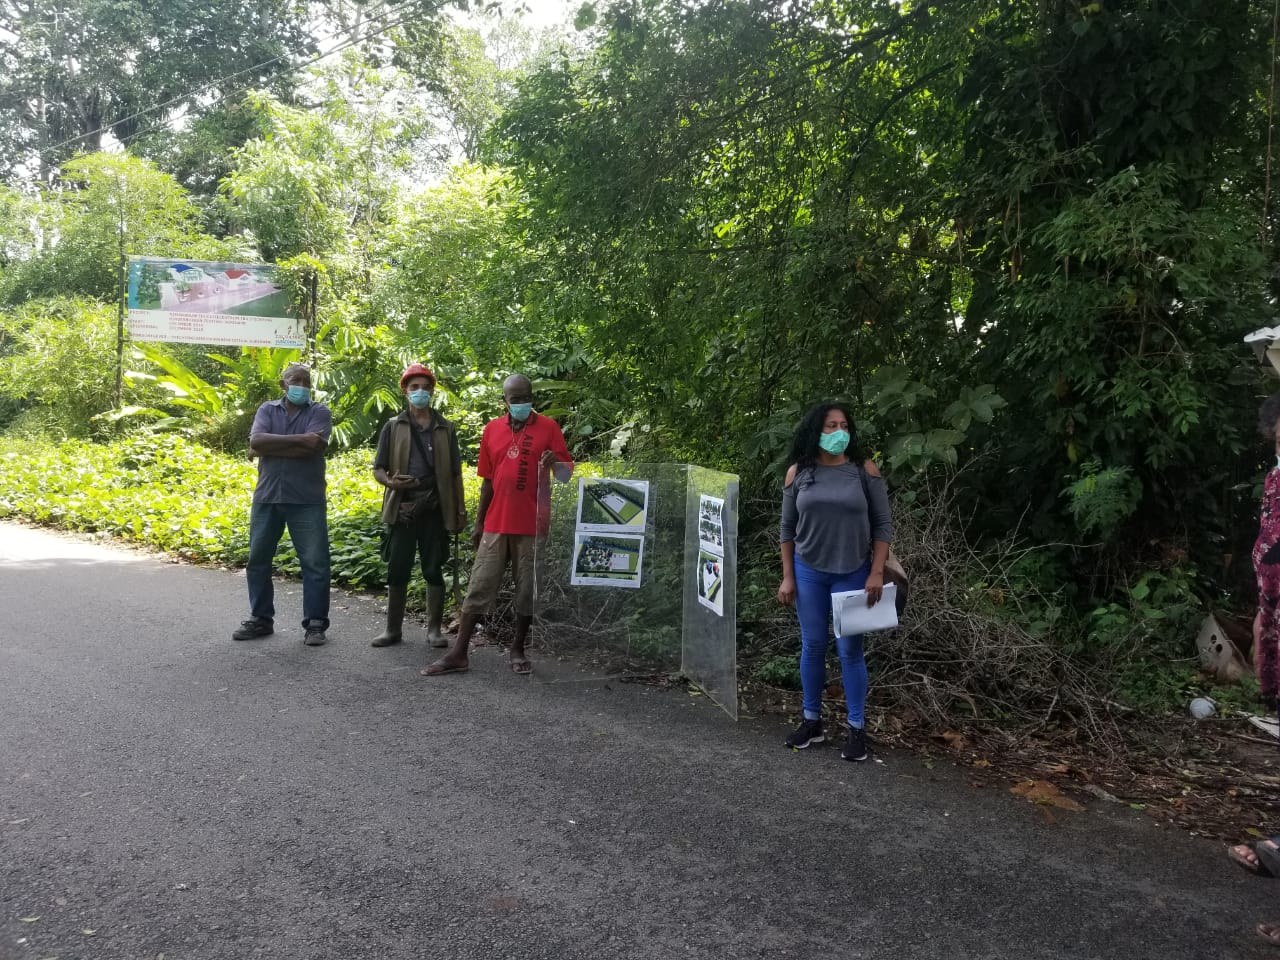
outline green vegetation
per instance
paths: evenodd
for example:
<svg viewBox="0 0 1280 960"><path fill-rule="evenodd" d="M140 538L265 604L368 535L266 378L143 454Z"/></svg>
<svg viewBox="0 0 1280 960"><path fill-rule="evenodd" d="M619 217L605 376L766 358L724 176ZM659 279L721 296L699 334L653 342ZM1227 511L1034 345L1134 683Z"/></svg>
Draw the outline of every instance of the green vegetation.
<svg viewBox="0 0 1280 960"><path fill-rule="evenodd" d="M1252 433L1256 404L1269 387L1240 338L1274 322L1279 283L1271 145L1273 9L1251 0L1066 4L827 2L616 0L583 5L575 28L534 34L510 19L458 27L434 4L366 36L388 8L327 1L312 8L213 0L212 19L256 24L242 47L171 34L173 21L132 0L107 8L57 0L62 21L92 22L118 56L87 58L72 35L49 36L49 17L17 16L0 91L0 424L7 436L0 499L8 513L82 529L100 529L219 562L235 562L249 467L242 458L248 420L293 352L130 344L115 387L115 303L121 254L277 263L294 306L317 317L316 383L335 415L334 522L343 539L342 576L354 584L379 581L354 520L375 492L361 472L380 422L401 403L395 384L406 360L426 359L438 374L437 406L458 422L469 459L509 371L534 378L539 409L559 419L578 457L701 463L741 475L739 610L743 657L759 659L758 677L783 676L796 630L774 604L776 513L790 432L806 406L829 396L853 405L861 444L883 465L893 492L920 619L879 666L911 692L922 673L939 679L930 704L1003 719L1067 708L1061 678L1083 670L1115 696L1146 707L1174 705L1186 692L1194 626L1208 607L1249 610L1258 480L1270 456ZM959 670L929 650L967 650L983 633L1038 651L1034 670ZM154 462L127 458L133 448L179 459L188 490L151 480ZM80 479L74 490L33 465L52 461ZM310 66L320 36L345 42ZM99 153L105 130L125 149ZM165 125L180 104L189 122Z"/></svg>
<svg viewBox="0 0 1280 960"><path fill-rule="evenodd" d="M249 512L256 475L254 464L243 456L220 454L178 436L137 436L106 444L20 440L0 440L0 519L17 517L70 530L99 533L170 551L192 561L232 565L243 564L247 558ZM336 456L328 464L328 511L334 580L359 587L379 589L385 584L385 567L381 559L381 488L371 481L369 454L363 451ZM301 572L287 541L277 559L285 573ZM473 513L479 486L472 471L463 476L470 509Z"/></svg>

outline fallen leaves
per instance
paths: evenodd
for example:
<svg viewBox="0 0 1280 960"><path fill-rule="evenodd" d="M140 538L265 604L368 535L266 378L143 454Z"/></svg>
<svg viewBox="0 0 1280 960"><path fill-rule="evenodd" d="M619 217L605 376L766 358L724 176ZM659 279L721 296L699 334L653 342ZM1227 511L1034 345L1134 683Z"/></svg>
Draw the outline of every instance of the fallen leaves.
<svg viewBox="0 0 1280 960"><path fill-rule="evenodd" d="M932 735L932 738L943 743L953 750L959 751L969 747L969 741L964 735L954 730L947 730L937 734Z"/></svg>
<svg viewBox="0 0 1280 960"><path fill-rule="evenodd" d="M1083 812L1086 807L1062 793L1055 785L1043 780L1023 780L1011 787L1009 792L1038 805L1049 806L1074 812Z"/></svg>

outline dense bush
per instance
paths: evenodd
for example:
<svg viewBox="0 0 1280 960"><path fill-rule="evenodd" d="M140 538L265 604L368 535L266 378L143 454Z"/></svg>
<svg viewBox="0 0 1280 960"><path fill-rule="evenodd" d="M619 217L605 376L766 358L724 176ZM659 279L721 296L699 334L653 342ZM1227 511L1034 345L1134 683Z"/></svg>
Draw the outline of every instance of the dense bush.
<svg viewBox="0 0 1280 960"><path fill-rule="evenodd" d="M1242 335L1276 322L1278 208L1273 200L1267 90L1274 9L1254 1L1106 4L895 3L615 3L583 8L577 47L540 60L487 133L468 126L468 164L427 188L422 90L453 82L419 72L432 57L395 55L408 77L350 52L307 78L308 110L287 96L249 95L238 119L202 112L157 166L120 151L55 164L37 184L0 184L0 305L0 427L11 435L102 438L144 423L231 453L242 448L254 406L272 393L284 354L152 345L131 355L124 412L109 411L119 254L275 260L302 313L313 317L316 385L334 412L334 447L361 448L401 401L395 383L406 360L427 360L438 372L437 406L458 423L466 459L508 373L525 372L580 457L703 463L742 477L739 645L774 682L791 682L795 625L776 603L778 494L791 432L804 407L830 395L850 402L862 446L882 463L901 512L917 510L920 622L884 646L885 682L923 700L928 715L1037 716L1090 702L1095 678L1135 706L1173 704L1192 684L1193 628L1207 606L1244 612L1253 602L1249 548L1267 450L1251 432L1261 382ZM242 559L251 467L174 440L119 442L101 454L102 490L76 486L88 448L7 447L51 468L36 474L9 462L5 510L72 527L102 529L222 563ZM332 461L335 576L354 584L377 580L375 494L360 452ZM172 175L197 148L212 159L198 177ZM143 483L156 461L183 460L170 475ZM120 458L139 445L155 454L130 467Z"/></svg>
<svg viewBox="0 0 1280 960"><path fill-rule="evenodd" d="M950 488L932 490L897 511L897 548L912 573L912 600L902 630L875 639L870 658L878 698L940 724L967 718L1018 726L1060 709L1081 720L1092 735L1107 732L1106 706L1113 698L1150 710L1178 707L1198 686L1186 649L1201 612L1186 570L1150 570L1128 589L1125 600L1078 614L1051 550L1031 548L1014 535L998 553L979 553L949 519L956 511ZM256 471L249 459L215 452L180 435L140 435L106 444L0 439L0 517L18 517L71 530L99 532L167 550L196 562L243 565L248 552L248 518ZM776 604L778 561L774 535L761 533L740 541L739 654L743 676L777 687L796 688L799 636L792 613ZM374 590L382 588L380 489L371 479L369 449L339 453L328 460L328 510L333 581ZM288 575L301 573L287 537L277 556L277 568ZM470 542L462 536L456 572L462 586L471 565ZM469 514L473 517L479 484L471 468L463 468ZM600 464L585 464L581 473L599 473ZM753 502L751 509L767 512L764 502ZM663 569L678 581L678 569Z"/></svg>
<svg viewBox="0 0 1280 960"><path fill-rule="evenodd" d="M0 395L7 401L0 410L0 425L24 432L85 437L104 425L93 417L115 406L114 368L117 319L115 308L86 298L58 297L30 303L0 314Z"/></svg>
<svg viewBox="0 0 1280 960"><path fill-rule="evenodd" d="M191 560L236 565L247 559L249 511L256 472L252 461L216 453L176 435L138 436L103 446L73 440L58 444L31 440L0 440L0 517L18 517L71 530L94 531L171 551ZM379 554L381 531L381 490L370 477L370 451L353 451L331 458L328 465L328 509L334 581L373 588L383 585L385 568ZM299 573L295 554L286 542L278 556L278 566L286 573ZM472 472L463 475L472 514L478 487Z"/></svg>

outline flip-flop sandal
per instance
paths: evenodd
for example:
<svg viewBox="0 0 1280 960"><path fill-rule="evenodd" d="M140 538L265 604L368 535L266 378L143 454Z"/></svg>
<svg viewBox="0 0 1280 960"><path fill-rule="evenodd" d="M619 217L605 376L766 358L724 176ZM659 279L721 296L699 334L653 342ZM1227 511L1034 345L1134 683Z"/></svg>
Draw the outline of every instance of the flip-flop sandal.
<svg viewBox="0 0 1280 960"><path fill-rule="evenodd" d="M533 672L533 662L526 658L521 659L514 659L509 661L512 672L517 675L524 676L530 676Z"/></svg>
<svg viewBox="0 0 1280 960"><path fill-rule="evenodd" d="M1260 841L1254 845L1254 851L1262 868L1259 872L1272 877L1280 876L1280 848L1276 844L1276 839L1268 841Z"/></svg>
<svg viewBox="0 0 1280 960"><path fill-rule="evenodd" d="M456 666L446 665L437 661L428 665L420 670L420 675L429 677L438 676L455 673L463 673L468 672L470 666Z"/></svg>
<svg viewBox="0 0 1280 960"><path fill-rule="evenodd" d="M1263 876L1271 877L1275 875L1258 855L1257 849L1258 845L1253 843L1242 843L1228 848L1228 856L1235 863L1244 869L1252 873ZM1254 859L1250 859L1240 852L1240 848L1246 848L1254 853Z"/></svg>
<svg viewBox="0 0 1280 960"><path fill-rule="evenodd" d="M1280 925L1273 923L1259 923L1255 929L1257 934L1263 939L1275 946L1280 946Z"/></svg>

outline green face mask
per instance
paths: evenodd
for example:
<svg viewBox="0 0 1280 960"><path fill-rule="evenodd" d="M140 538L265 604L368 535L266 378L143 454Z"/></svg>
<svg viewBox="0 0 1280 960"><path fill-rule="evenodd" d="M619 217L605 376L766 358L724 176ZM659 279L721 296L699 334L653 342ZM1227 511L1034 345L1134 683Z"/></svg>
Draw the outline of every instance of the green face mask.
<svg viewBox="0 0 1280 960"><path fill-rule="evenodd" d="M837 430L831 433L825 433L820 436L819 445L826 452L833 455L843 454L850 442L850 434L843 430Z"/></svg>

